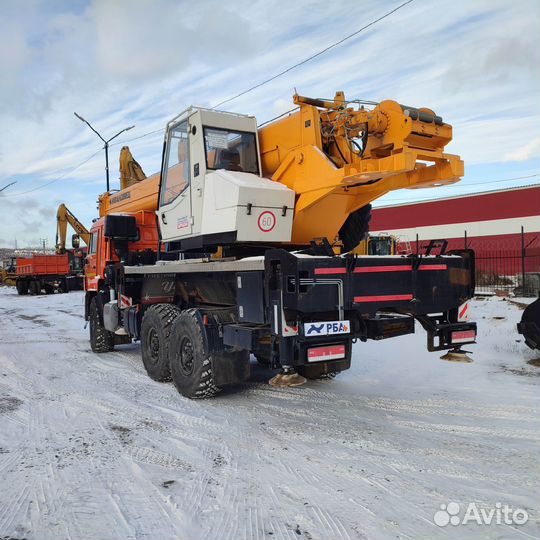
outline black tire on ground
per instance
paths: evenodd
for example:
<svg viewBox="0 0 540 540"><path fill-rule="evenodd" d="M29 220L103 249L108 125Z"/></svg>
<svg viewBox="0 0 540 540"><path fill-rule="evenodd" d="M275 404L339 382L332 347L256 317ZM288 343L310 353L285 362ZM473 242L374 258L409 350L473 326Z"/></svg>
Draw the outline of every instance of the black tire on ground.
<svg viewBox="0 0 540 540"><path fill-rule="evenodd" d="M145 312L141 326L141 345L143 364L148 374L153 380L160 381L171 381L171 373L169 357L169 350L171 330L174 321L177 319L181 312L180 307L169 304L157 304L152 306Z"/></svg>
<svg viewBox="0 0 540 540"><path fill-rule="evenodd" d="M369 204L351 213L339 231L339 237L343 244L344 253L350 251L356 247L366 236L369 230L369 224L371 217L371 205Z"/></svg>
<svg viewBox="0 0 540 540"><path fill-rule="evenodd" d="M91 299L89 311L89 317L90 339L91 350L96 353L103 353L112 351L114 348L114 333L108 331L100 324L99 313L96 298Z"/></svg>
<svg viewBox="0 0 540 540"><path fill-rule="evenodd" d="M41 283L37 280L31 280L29 284L29 291L30 295L37 295L41 294Z"/></svg>
<svg viewBox="0 0 540 540"><path fill-rule="evenodd" d="M266 352L262 353L260 352L256 354L254 354L254 355L257 361L261 366L269 368L271 364L271 354L270 352L266 353Z"/></svg>
<svg viewBox="0 0 540 540"><path fill-rule="evenodd" d="M58 285L57 289L58 293L63 293L67 292L67 284L65 280L61 280Z"/></svg>
<svg viewBox="0 0 540 540"><path fill-rule="evenodd" d="M206 346L203 335L204 329L197 315L197 310L189 309L182 312L173 324L170 340L170 362L172 378L177 389L183 396L193 399L211 398L221 390L214 384L211 356Z"/></svg>
<svg viewBox="0 0 540 540"><path fill-rule="evenodd" d="M54 294L54 287L50 285L46 284L44 287L45 294Z"/></svg>
<svg viewBox="0 0 540 540"><path fill-rule="evenodd" d="M19 295L27 295L29 291L28 282L24 280L18 280L16 283L16 288Z"/></svg>

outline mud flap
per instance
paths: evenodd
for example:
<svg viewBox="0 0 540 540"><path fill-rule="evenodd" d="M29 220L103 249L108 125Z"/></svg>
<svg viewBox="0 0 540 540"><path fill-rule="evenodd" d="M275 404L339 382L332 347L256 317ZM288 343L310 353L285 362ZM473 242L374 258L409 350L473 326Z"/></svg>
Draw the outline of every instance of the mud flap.
<svg viewBox="0 0 540 540"><path fill-rule="evenodd" d="M217 353L212 353L210 358L211 362L214 384L219 386L243 382L250 378L250 356L249 351L243 350L238 351L224 351Z"/></svg>

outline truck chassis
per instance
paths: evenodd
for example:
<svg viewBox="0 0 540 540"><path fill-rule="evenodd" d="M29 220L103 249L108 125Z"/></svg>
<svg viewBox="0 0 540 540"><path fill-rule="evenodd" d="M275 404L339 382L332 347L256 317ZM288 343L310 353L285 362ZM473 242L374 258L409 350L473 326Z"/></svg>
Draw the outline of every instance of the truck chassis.
<svg viewBox="0 0 540 540"><path fill-rule="evenodd" d="M282 249L268 249L263 256L234 260L202 259L158 262L151 265L109 264L101 289L86 293L85 317L90 323L91 348L96 352L110 351L116 344L140 340L144 365L150 377L160 381L172 379L180 392L190 398L211 397L223 386L247 380L250 372L250 352L267 368L295 372L310 379L332 376L350 367L352 346L355 341L377 340L413 333L416 319L427 332L427 346L430 351L454 349L475 341L477 324L460 319L460 307L474 294L474 253L469 250L434 256L365 257L351 256L311 256L291 253Z"/></svg>

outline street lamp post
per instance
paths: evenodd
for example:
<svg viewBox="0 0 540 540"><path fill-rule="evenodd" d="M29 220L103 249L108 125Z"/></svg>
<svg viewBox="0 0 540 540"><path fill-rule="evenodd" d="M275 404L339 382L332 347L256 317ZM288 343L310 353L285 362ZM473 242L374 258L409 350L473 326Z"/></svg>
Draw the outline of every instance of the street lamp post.
<svg viewBox="0 0 540 540"><path fill-rule="evenodd" d="M109 164L108 153L109 143L114 139L124 132L129 130L135 127L134 125L123 129L107 140L105 140L102 136L88 121L74 111L74 114L78 119L87 124L90 129L103 141L104 145L105 152L106 170L106 181L107 193L110 189L109 174Z"/></svg>
<svg viewBox="0 0 540 540"><path fill-rule="evenodd" d="M1 187L0 192L2 192L9 187L17 183L17 181L13 181L2 188Z"/></svg>

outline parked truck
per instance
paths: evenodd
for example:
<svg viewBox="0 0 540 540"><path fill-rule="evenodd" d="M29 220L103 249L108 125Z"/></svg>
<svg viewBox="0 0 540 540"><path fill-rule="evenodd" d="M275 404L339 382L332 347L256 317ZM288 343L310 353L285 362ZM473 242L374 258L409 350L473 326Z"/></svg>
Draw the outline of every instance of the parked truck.
<svg viewBox="0 0 540 540"><path fill-rule="evenodd" d="M85 273L85 319L89 321L91 350L100 353L110 351L118 344L140 339L143 363L149 376L158 381L172 380L181 394L194 399L214 396L223 386L248 379L251 353L268 369L280 369L270 382L277 386L298 386L310 379L332 376L350 368L353 342L386 339L415 332L415 320L427 331L427 350L463 354L461 347L476 340L476 323L466 320L466 303L474 294L474 255L471 249L428 255L356 255L354 250L367 234L371 201L394 189L436 186L458 181L464 170L460 157L443 153L452 136L452 128L430 109L417 109L386 100L370 109L338 92L333 101L294 96L298 110L258 129L255 117L190 106L166 125L161 172L147 178L126 147L121 152L121 191L100 196L100 217L93 223Z"/></svg>
<svg viewBox="0 0 540 540"><path fill-rule="evenodd" d="M16 288L19 295L37 295L43 292L47 294L67 292L71 290L83 290L83 284L85 251L80 248L80 238L88 245L90 241L90 233L64 204L60 204L57 210L57 229L55 254L34 254L29 258L18 258L16 268ZM72 249L66 248L67 228L69 223L77 233L72 236Z"/></svg>
<svg viewBox="0 0 540 540"><path fill-rule="evenodd" d="M62 293L77 289L82 289L82 275L83 267L81 258L72 256L70 261L70 254L66 253L62 255L33 254L30 258L18 258L16 272L16 287L19 295L35 295L43 293L50 294L56 292Z"/></svg>

